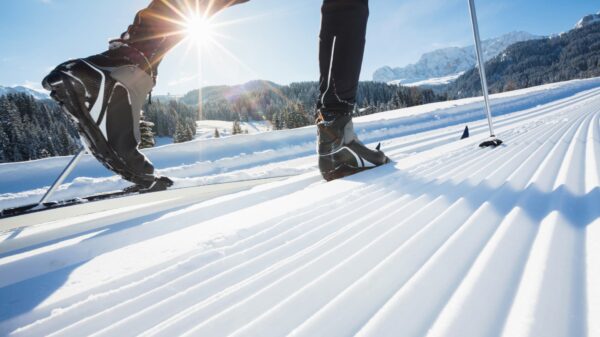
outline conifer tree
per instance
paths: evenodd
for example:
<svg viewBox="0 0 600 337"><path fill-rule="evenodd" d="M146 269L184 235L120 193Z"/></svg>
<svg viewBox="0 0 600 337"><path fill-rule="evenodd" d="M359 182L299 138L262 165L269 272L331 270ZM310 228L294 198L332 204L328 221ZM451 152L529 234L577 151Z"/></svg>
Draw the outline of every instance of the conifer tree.
<svg viewBox="0 0 600 337"><path fill-rule="evenodd" d="M4 132L3 128L0 127L0 163L4 162L8 162L10 158L9 159L9 155L7 152L9 141L8 135Z"/></svg>
<svg viewBox="0 0 600 337"><path fill-rule="evenodd" d="M194 139L195 131L194 133L194 128L188 123L186 127L186 131L185 135L186 139L185 141L190 141Z"/></svg>
<svg viewBox="0 0 600 337"><path fill-rule="evenodd" d="M62 125L60 125L58 129L57 136L58 146L58 150L56 155L65 155L72 154L70 146L71 142L72 144L72 139L71 139L67 130L66 126Z"/></svg>
<svg viewBox="0 0 600 337"><path fill-rule="evenodd" d="M236 135L242 133L241 125L240 124L239 120L236 119L233 123L232 132L233 135Z"/></svg>
<svg viewBox="0 0 600 337"><path fill-rule="evenodd" d="M174 143L180 143L185 142L185 129L183 125L178 121L177 121L175 129L175 134L174 132L173 139Z"/></svg>
<svg viewBox="0 0 600 337"><path fill-rule="evenodd" d="M155 146L155 142L153 130L154 124L155 123L149 122L143 114L140 120L140 127L141 139L139 147L140 149L151 148Z"/></svg>

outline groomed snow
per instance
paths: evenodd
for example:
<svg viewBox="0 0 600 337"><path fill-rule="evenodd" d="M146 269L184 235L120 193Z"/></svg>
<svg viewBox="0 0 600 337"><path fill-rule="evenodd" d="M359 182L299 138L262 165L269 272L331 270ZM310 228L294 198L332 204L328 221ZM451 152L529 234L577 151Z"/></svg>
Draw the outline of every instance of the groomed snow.
<svg viewBox="0 0 600 337"><path fill-rule="evenodd" d="M443 103L364 117L356 123L361 136L369 142L384 139L383 147L395 163L335 182L324 183L314 169L314 158L307 151L315 132L313 128L213 140L210 144L232 155L237 144L251 143L256 152L247 153L246 169L268 172L278 166L296 168L305 165L307 173L244 191L180 207L136 215L134 210L118 215L118 211L71 217L66 209L63 220L1 233L0 241L0 336L383 336L600 336L600 141L600 79L564 83L494 96L497 133L506 144L496 149L481 149L477 146L486 136L487 126L480 113L478 100ZM260 157L265 148L292 143L286 155L270 154ZM472 138L457 142L465 121L469 121ZM186 154L173 153L173 159L192 154L196 146L177 146ZM271 169L260 169L271 160L275 162ZM159 148L154 154L171 153ZM70 235L59 236L68 227Z"/></svg>

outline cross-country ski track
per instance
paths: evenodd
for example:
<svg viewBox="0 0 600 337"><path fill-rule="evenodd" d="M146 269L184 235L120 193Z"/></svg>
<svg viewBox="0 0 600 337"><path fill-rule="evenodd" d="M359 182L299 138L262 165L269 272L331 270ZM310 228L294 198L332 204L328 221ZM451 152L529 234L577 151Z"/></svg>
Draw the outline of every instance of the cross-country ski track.
<svg viewBox="0 0 600 337"><path fill-rule="evenodd" d="M596 87L544 104L495 118L497 134L506 144L493 150L477 148L488 132L485 119L470 124L472 137L458 142L460 127L446 127L384 141L383 148L395 163L326 184L315 171L216 198L143 215L86 214L69 217L67 209L63 220L3 232L0 241L0 336L346 336L455 336L556 337L600 336L600 88ZM315 160L312 155L289 160L300 166ZM92 220L98 225L84 227Z"/></svg>

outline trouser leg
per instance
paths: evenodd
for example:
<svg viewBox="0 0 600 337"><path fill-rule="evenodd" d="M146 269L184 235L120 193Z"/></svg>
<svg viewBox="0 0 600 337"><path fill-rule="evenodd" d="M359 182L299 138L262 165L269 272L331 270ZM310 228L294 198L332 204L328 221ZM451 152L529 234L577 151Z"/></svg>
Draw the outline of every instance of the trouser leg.
<svg viewBox="0 0 600 337"><path fill-rule="evenodd" d="M319 56L320 68L320 96L317 106L322 112L339 115L350 114L354 108L365 45L366 30L369 13L368 0L324 0L322 8L322 20L320 36Z"/></svg>

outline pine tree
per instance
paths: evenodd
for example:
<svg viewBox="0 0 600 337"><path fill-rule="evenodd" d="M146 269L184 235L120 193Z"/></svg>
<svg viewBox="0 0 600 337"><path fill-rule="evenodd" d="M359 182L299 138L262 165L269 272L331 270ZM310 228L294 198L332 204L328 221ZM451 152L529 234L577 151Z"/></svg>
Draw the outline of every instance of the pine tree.
<svg viewBox="0 0 600 337"><path fill-rule="evenodd" d="M183 125L178 121L177 121L175 129L175 134L174 132L173 139L174 143L180 143L185 142L185 129Z"/></svg>
<svg viewBox="0 0 600 337"><path fill-rule="evenodd" d="M155 123L149 122L143 114L140 120L140 127L141 139L139 147L140 149L151 148L155 146L155 142L153 130L154 124Z"/></svg>
<svg viewBox="0 0 600 337"><path fill-rule="evenodd" d="M10 160L8 153L6 151L9 145L9 139L7 135L4 131L1 124L0 125L0 163L5 162L9 162Z"/></svg>
<svg viewBox="0 0 600 337"><path fill-rule="evenodd" d="M188 123L186 127L186 134L185 132L186 140L184 141L190 141L194 139L195 132L194 129L191 124Z"/></svg>
<svg viewBox="0 0 600 337"><path fill-rule="evenodd" d="M10 140L11 147L13 147L13 161L21 161L28 160L27 141L27 137L25 134L26 129L23 125L17 106L13 103L14 104L10 104L8 112L10 119L11 117L10 123L12 130L12 134Z"/></svg>
<svg viewBox="0 0 600 337"><path fill-rule="evenodd" d="M57 140L58 147L57 151L58 151L57 155L67 155L72 154L71 150L70 145L72 141L66 127L64 125L60 125L58 129L56 140Z"/></svg>
<svg viewBox="0 0 600 337"><path fill-rule="evenodd" d="M242 132L241 126L239 120L236 119L233 123L232 132L233 135L241 134Z"/></svg>
<svg viewBox="0 0 600 337"><path fill-rule="evenodd" d="M214 138L220 138L220 134L217 128L215 128L214 133Z"/></svg>
<svg viewBox="0 0 600 337"><path fill-rule="evenodd" d="M180 143L189 141L193 140L194 135L192 129L189 125L185 125L182 121L177 121L175 134L173 140L174 138L174 143Z"/></svg>
<svg viewBox="0 0 600 337"><path fill-rule="evenodd" d="M38 158L45 158L50 157L50 154L48 150L42 148L39 152L38 154Z"/></svg>

